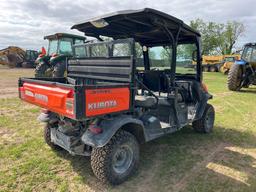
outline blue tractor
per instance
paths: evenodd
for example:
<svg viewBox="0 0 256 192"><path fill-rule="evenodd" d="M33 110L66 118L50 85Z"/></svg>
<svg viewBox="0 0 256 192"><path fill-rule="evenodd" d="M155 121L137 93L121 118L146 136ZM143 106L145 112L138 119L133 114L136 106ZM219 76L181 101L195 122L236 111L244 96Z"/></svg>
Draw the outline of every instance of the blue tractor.
<svg viewBox="0 0 256 192"><path fill-rule="evenodd" d="M228 89L232 91L238 91L242 88L247 88L251 85L256 85L256 43L246 43L244 47L241 58L241 60L236 61L232 66L228 74L228 79L227 81Z"/></svg>

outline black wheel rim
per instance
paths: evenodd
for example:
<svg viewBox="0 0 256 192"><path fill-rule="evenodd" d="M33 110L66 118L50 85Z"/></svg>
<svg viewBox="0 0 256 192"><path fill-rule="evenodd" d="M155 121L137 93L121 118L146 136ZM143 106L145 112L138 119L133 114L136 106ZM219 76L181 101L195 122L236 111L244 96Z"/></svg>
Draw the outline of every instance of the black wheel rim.
<svg viewBox="0 0 256 192"><path fill-rule="evenodd" d="M123 145L119 147L118 148L115 152L113 156L112 164L113 168L116 173L121 174L125 173L130 167L132 163L133 159L133 151L131 147L132 146L127 145Z"/></svg>

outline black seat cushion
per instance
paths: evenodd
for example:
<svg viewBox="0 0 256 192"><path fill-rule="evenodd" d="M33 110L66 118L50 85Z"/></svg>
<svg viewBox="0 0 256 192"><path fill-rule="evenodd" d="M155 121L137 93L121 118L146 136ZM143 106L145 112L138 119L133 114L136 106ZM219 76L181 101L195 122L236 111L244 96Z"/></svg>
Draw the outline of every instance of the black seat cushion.
<svg viewBox="0 0 256 192"><path fill-rule="evenodd" d="M147 96L137 95L135 97L135 106L139 107L150 108L154 106L155 104L156 106L157 101L155 97L151 96Z"/></svg>

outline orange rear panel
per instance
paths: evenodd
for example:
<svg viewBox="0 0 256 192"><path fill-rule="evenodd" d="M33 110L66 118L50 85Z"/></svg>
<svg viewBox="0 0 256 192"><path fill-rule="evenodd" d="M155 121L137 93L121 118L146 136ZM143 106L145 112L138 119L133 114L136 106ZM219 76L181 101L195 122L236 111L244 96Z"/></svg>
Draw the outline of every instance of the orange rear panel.
<svg viewBox="0 0 256 192"><path fill-rule="evenodd" d="M39 84L27 83L25 82L22 87L19 88L21 99L49 110L71 118L74 117L73 105L74 101L74 91L71 89L66 88L62 88L52 85L43 85ZM67 107L66 103L69 103L69 107Z"/></svg>
<svg viewBox="0 0 256 192"><path fill-rule="evenodd" d="M122 88L115 88L95 89L89 89L85 91L86 106L85 109L86 116L89 117L116 112L122 111L129 110L130 102L130 91L128 87L124 87Z"/></svg>

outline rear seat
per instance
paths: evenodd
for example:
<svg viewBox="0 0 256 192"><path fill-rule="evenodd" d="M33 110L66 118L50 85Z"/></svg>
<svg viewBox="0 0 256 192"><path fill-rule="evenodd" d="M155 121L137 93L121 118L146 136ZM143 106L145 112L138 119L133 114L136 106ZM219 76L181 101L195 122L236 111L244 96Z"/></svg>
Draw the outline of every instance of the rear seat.
<svg viewBox="0 0 256 192"><path fill-rule="evenodd" d="M150 108L157 104L157 99L155 97L151 96L136 95L135 98L135 106L139 107Z"/></svg>

